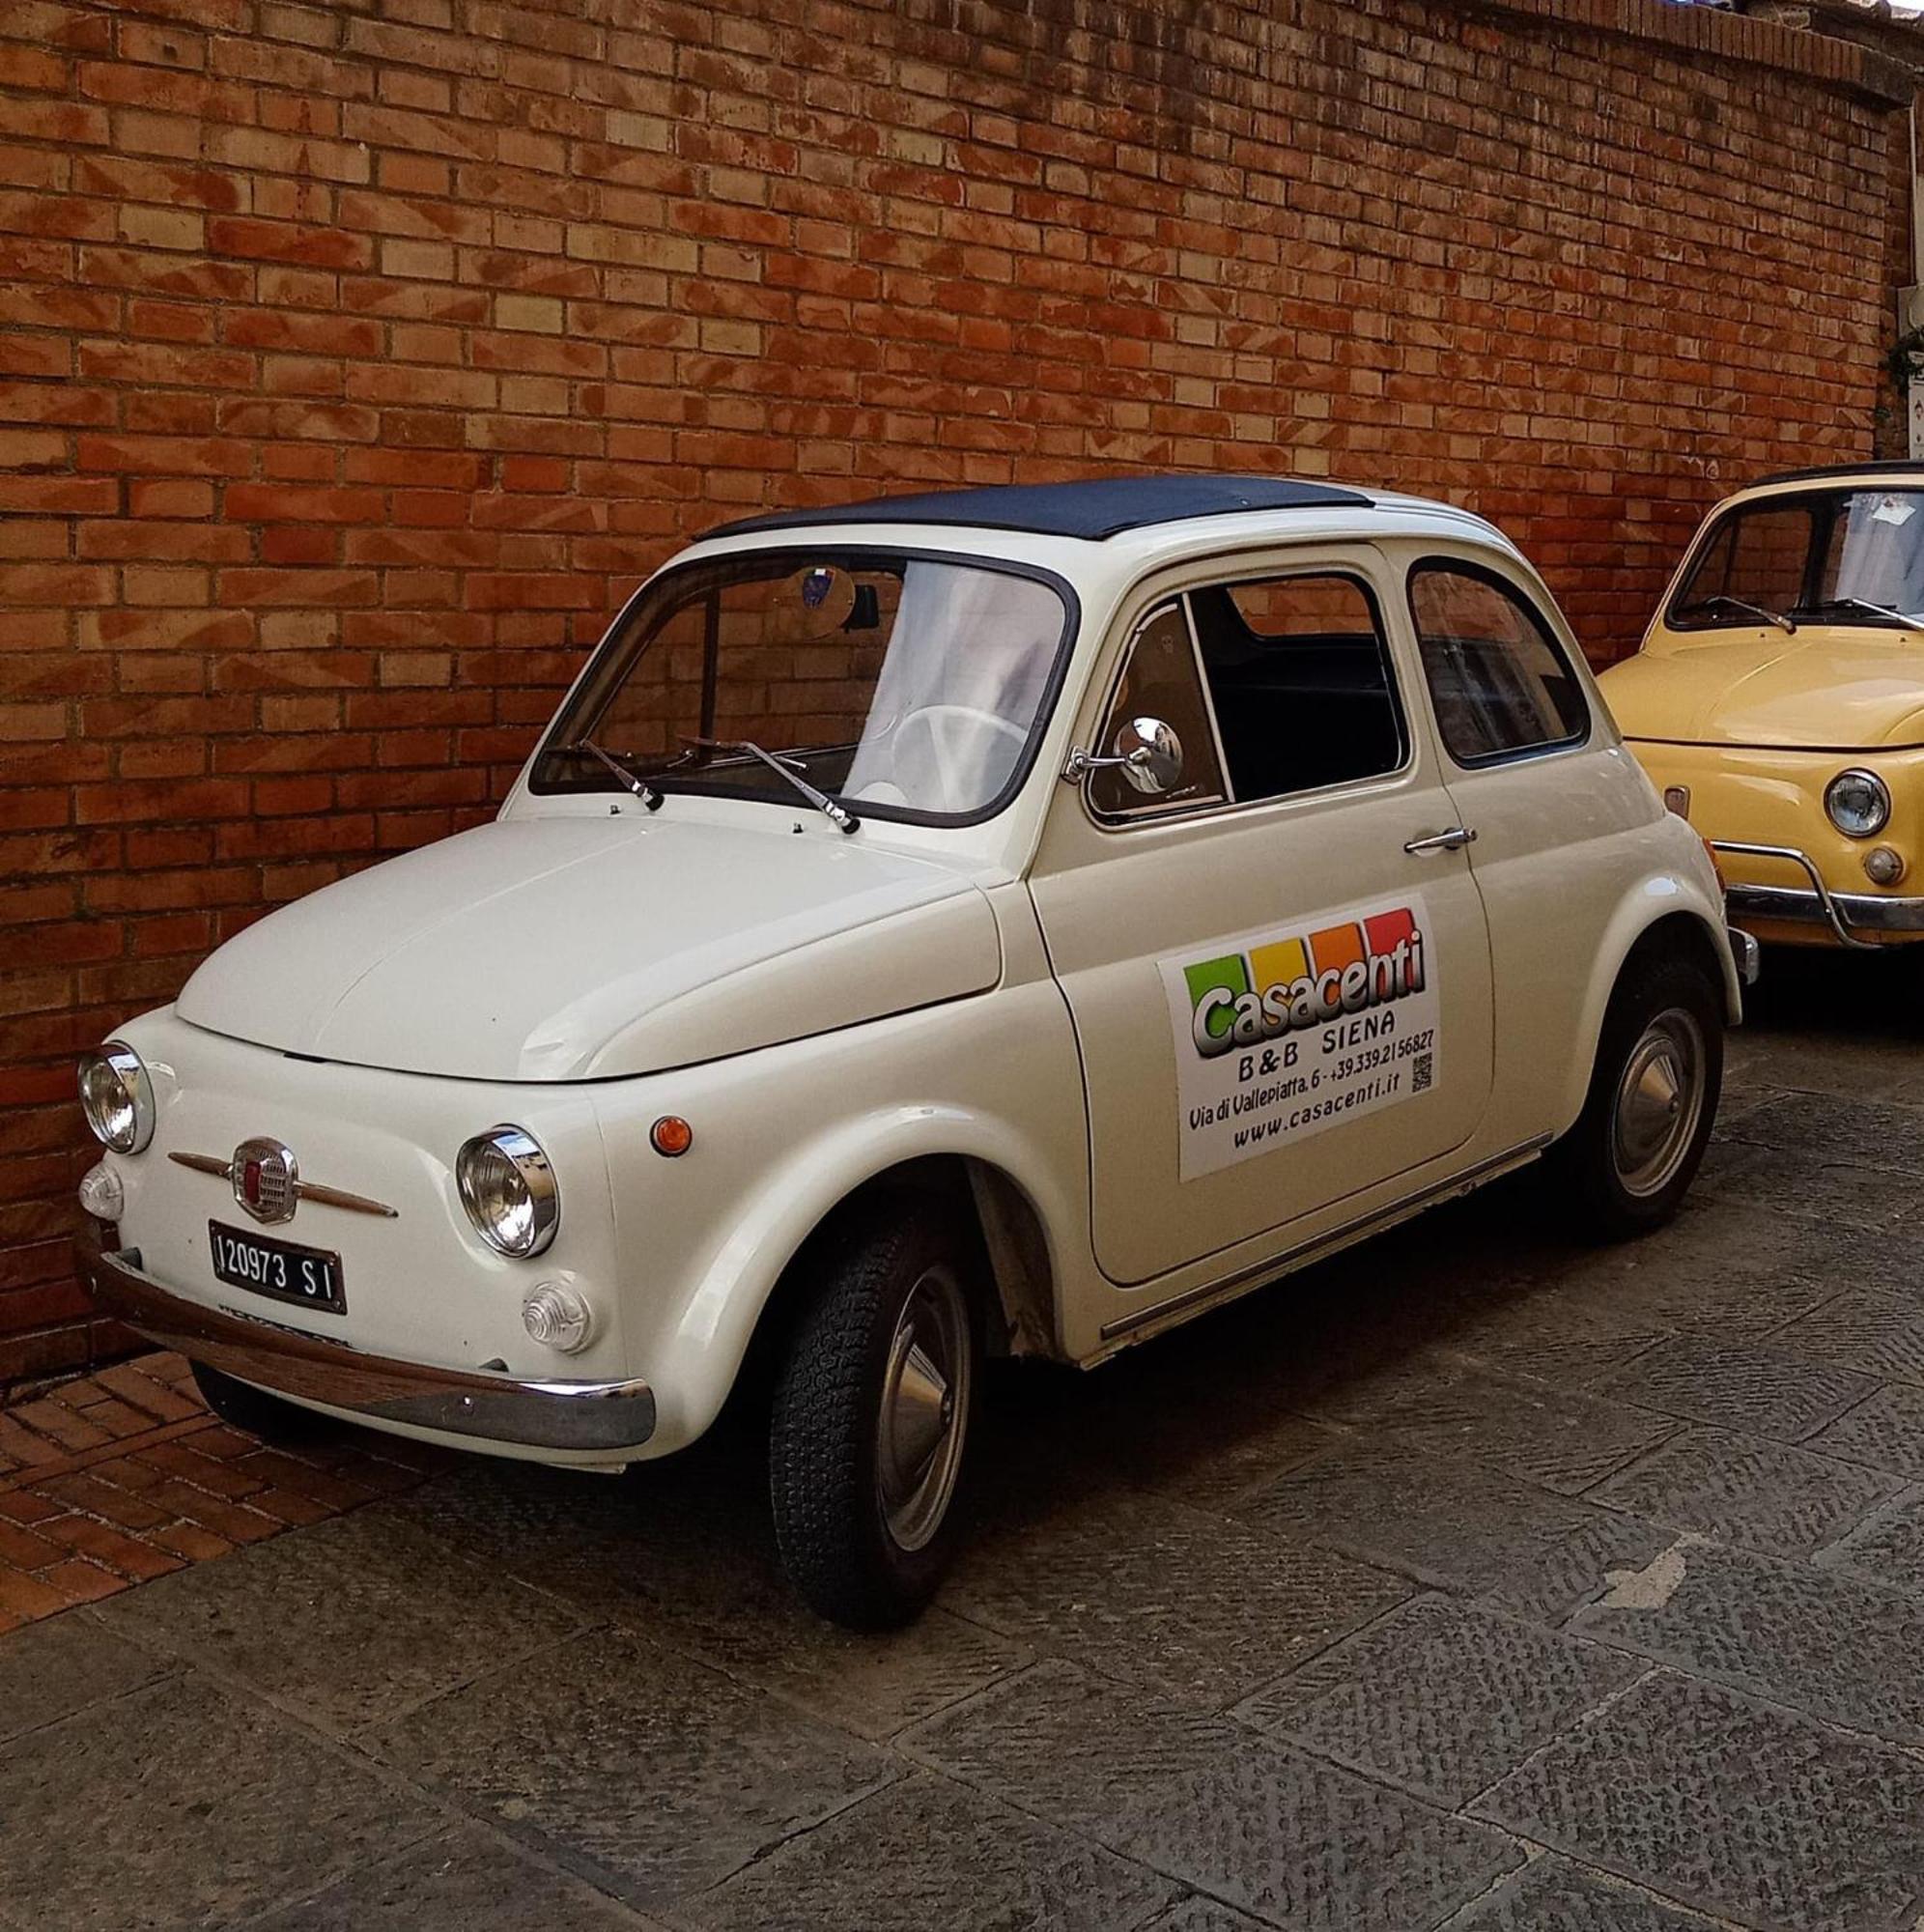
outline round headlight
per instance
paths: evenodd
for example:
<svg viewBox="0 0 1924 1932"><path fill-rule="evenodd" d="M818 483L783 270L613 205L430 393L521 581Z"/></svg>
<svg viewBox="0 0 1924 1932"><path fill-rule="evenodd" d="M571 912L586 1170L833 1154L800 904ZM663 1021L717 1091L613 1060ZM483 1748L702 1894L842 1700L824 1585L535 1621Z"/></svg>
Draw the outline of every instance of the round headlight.
<svg viewBox="0 0 1924 1932"><path fill-rule="evenodd" d="M136 1053L122 1041L111 1041L81 1056L78 1070L79 1096L88 1124L97 1139L113 1151L126 1154L138 1153L152 1141L156 1113L151 1078Z"/></svg>
<svg viewBox="0 0 1924 1932"><path fill-rule="evenodd" d="M531 1257L544 1251L553 1239L559 1221L558 1188L545 1151L523 1128L504 1123L465 1143L457 1158L456 1176L463 1206L482 1237L498 1252L516 1258Z"/></svg>
<svg viewBox="0 0 1924 1932"><path fill-rule="evenodd" d="M1859 838L1874 837L1888 822L1891 799L1885 784L1875 773L1857 767L1839 773L1825 790L1825 809L1834 826L1848 837Z"/></svg>

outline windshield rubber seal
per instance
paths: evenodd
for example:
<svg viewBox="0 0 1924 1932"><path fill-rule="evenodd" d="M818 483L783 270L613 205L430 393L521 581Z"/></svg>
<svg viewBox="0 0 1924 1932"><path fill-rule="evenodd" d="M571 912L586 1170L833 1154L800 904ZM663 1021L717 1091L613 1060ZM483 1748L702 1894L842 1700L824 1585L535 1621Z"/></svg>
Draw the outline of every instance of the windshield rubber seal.
<svg viewBox="0 0 1924 1932"><path fill-rule="evenodd" d="M790 554L804 558L845 563L882 559L942 563L977 568L1038 582L1058 594L1063 609L1063 626L1024 748L1002 790L981 807L968 813L941 812L849 798L834 789L827 793L862 820L872 819L943 829L961 829L984 823L1007 809L1026 785L1064 686L1082 620L1081 599L1068 580L1047 567L958 550L858 543L773 543L672 564L647 581L622 608L585 664L581 677L558 706L528 762L526 787L533 796L583 796L611 791L611 781L556 783L537 778L544 758L558 748L559 727L578 690L584 691L602 662L621 650L620 633L649 593L671 585L676 579L725 564ZM707 781L695 786L679 783L672 774L659 775L642 768L638 774L661 795L723 797L793 807L786 794ZM623 672L624 677L641 652L637 643Z"/></svg>

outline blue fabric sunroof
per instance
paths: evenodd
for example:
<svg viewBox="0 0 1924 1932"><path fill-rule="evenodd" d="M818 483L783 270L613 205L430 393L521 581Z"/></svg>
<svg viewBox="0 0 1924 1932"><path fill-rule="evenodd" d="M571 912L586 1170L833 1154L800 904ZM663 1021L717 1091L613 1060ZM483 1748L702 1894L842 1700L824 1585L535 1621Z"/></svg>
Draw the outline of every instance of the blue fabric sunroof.
<svg viewBox="0 0 1924 1932"><path fill-rule="evenodd" d="M1362 493L1328 484L1259 476L1174 474L1105 477L1060 484L1000 486L883 497L859 502L774 513L732 522L708 534L720 537L856 523L878 523L1000 528L1098 541L1137 528L1198 518L1254 511L1372 506L1372 499Z"/></svg>

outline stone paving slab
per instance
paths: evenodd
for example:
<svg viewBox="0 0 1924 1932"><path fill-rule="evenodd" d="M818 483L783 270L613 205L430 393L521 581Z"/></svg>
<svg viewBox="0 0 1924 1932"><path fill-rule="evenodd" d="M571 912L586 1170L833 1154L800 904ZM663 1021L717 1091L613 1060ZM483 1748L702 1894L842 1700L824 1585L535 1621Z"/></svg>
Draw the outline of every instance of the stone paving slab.
<svg viewBox="0 0 1924 1932"><path fill-rule="evenodd" d="M1314 1412L1385 1443L1415 1452L1465 1457L1560 1492L1577 1494L1673 1434L1675 1423L1631 1406L1494 1373L1448 1356L1427 1353L1404 1359L1325 1394L1313 1405Z"/></svg>
<svg viewBox="0 0 1924 1932"><path fill-rule="evenodd" d="M1642 1663L1494 1613L1432 1596L1413 1602L1321 1654L1238 1707L1235 1716L1262 1730L1447 1808L1460 1807L1641 1672Z"/></svg>
<svg viewBox="0 0 1924 1932"><path fill-rule="evenodd" d="M1539 1858L1459 1918L1450 1921L1449 1932L1708 1932L1713 1921L1622 1880L1604 1877L1552 1855Z"/></svg>
<svg viewBox="0 0 1924 1932"><path fill-rule="evenodd" d="M1663 1675L1642 1684L1485 1795L1474 1809L1538 1842L1627 1877L1646 1880L1672 1897L1748 1926L1814 1932L1893 1932L1912 1926L1924 1895L1924 1764L1900 1751L1852 1738L1712 1686Z"/></svg>
<svg viewBox="0 0 1924 1932"><path fill-rule="evenodd" d="M1880 1164L1857 1164L1805 1148L1762 1145L1728 1137L1713 1144L1703 1164L1697 1184L1713 1197L1738 1200L1769 1199L1786 1214L1813 1216L1838 1211L1866 1226L1885 1230L1916 1227L1924 1201L1924 1179L1914 1170Z"/></svg>
<svg viewBox="0 0 1924 1932"><path fill-rule="evenodd" d="M946 1779L920 1774L841 1812L812 1833L791 1840L674 1914L674 1922L723 1932L805 1932L831 1925L863 1928L863 1932L924 1932L935 1926L958 1932L1000 1932L1000 1928L1045 1925L1065 1932L1118 1932L1158 1921L1177 1891L1171 1880Z"/></svg>
<svg viewBox="0 0 1924 1932"><path fill-rule="evenodd" d="M1403 1572L1418 1581L1479 1597L1521 1616L1555 1621L1603 1588L1610 1570L1639 1567L1672 1539L1659 1527L1466 1463L1396 1446L1362 1444L1331 1453L1235 1505L1238 1516L1270 1531L1313 1541Z"/></svg>
<svg viewBox="0 0 1924 1932"><path fill-rule="evenodd" d="M1924 1389L1902 1385L1877 1387L1864 1401L1805 1440L1806 1448L1914 1480L1924 1480Z"/></svg>
<svg viewBox="0 0 1924 1932"><path fill-rule="evenodd" d="M1295 1658L1316 1650L1409 1595L1405 1579L1329 1550L1257 1532L1159 1498L1142 1497L1006 1535L986 1537L965 1553L941 1601L965 1619L1101 1672L1187 1702L1217 1706L1247 1692Z"/></svg>
<svg viewBox="0 0 1924 1932"><path fill-rule="evenodd" d="M1540 1346L1539 1374L1567 1386L1573 1378L1556 1365L1552 1346L1567 1331L1580 1335L1603 1322L1665 1335L1695 1334L1723 1343L1758 1341L1838 1293L1837 1254L1883 1241L1852 1222L1793 1215L1749 1200L1719 1200L1693 1194L1660 1241L1567 1248L1535 1275L1525 1293L1488 1298L1465 1311L1462 1348L1474 1351L1477 1329L1485 1323L1532 1337ZM1577 1373L1583 1386L1599 1380ZM1642 1350L1626 1353L1627 1366Z"/></svg>
<svg viewBox="0 0 1924 1932"><path fill-rule="evenodd" d="M1260 1922L1213 1899L1193 1895L1153 1919L1145 1932L1256 1932Z"/></svg>
<svg viewBox="0 0 1924 1932"><path fill-rule="evenodd" d="M583 1627L578 1613L453 1550L424 1566L422 1544L406 1523L365 1511L264 1546L245 1566L186 1570L102 1606L101 1620L109 1630L236 1679L338 1735L348 1735L467 1684L480 1673L512 1666L567 1640Z"/></svg>
<svg viewBox="0 0 1924 1932"><path fill-rule="evenodd" d="M1006 1795L1013 1803L1282 1927L1390 1932L1433 1923L1521 1858L1510 1840L1193 1710L1160 1706L1062 1663L1046 1663L912 1735L908 1748L946 1774Z"/></svg>
<svg viewBox="0 0 1924 1932"><path fill-rule="evenodd" d="M441 1822L434 1808L345 1752L313 1739L256 1703L229 1695L207 1680L180 1675L89 1708L13 1742L0 1756L0 1893L10 1916L36 1932L117 1932L229 1921L298 1891L313 1889L426 1838Z"/></svg>
<svg viewBox="0 0 1924 1932"><path fill-rule="evenodd" d="M1814 1148L1825 1158L1859 1168L1924 1176L1924 1141L1918 1140L1916 1108L1854 1095L1800 1092L1769 1094L1728 1123L1728 1138L1740 1144L1753 1144L1808 1157Z"/></svg>
<svg viewBox="0 0 1924 1932"><path fill-rule="evenodd" d="M68 1717L91 1705L137 1690L168 1672L168 1662L101 1630L89 1619L51 1619L19 1632L0 1649L0 1745Z"/></svg>
<svg viewBox="0 0 1924 1932"><path fill-rule="evenodd" d="M448 1793L648 1912L683 1899L903 1775L900 1766L871 1747L789 1712L721 1674L627 1636L602 1633L553 1643L538 1660L483 1676L454 1693L362 1737L365 1749L410 1778Z"/></svg>
<svg viewBox="0 0 1924 1932"><path fill-rule="evenodd" d="M1641 1461L1590 1491L1590 1498L1648 1519L1778 1556L1803 1557L1831 1542L1904 1487L1904 1477L1880 1472L1783 1443L1693 1426L1672 1436Z"/></svg>
<svg viewBox="0 0 1924 1932"><path fill-rule="evenodd" d="M580 1880L547 1866L478 1827L463 1825L444 1832L378 1865L364 1867L312 1896L248 1921L247 1932L652 1932L659 1924Z"/></svg>
<svg viewBox="0 0 1924 1932"><path fill-rule="evenodd" d="M1904 1591L1917 1601L1924 1602L1924 1490L1911 1489L1818 1557L1819 1567L1853 1575Z"/></svg>
<svg viewBox="0 0 1924 1932"><path fill-rule="evenodd" d="M1918 1297L1924 1270L1901 1282L1893 1281L1888 1291L1871 1288L1850 1289L1827 1301L1817 1310L1776 1332L1769 1340L1771 1349L1804 1360L1924 1387L1924 1305Z"/></svg>
<svg viewBox="0 0 1924 1932"><path fill-rule="evenodd" d="M1768 1348L1721 1346L1693 1338L1682 1338L1660 1345L1602 1385L1602 1391L1680 1417L1743 1433L1795 1442L1813 1435L1878 1390L1878 1382L1866 1375L1824 1367Z"/></svg>
<svg viewBox="0 0 1924 1932"><path fill-rule="evenodd" d="M1661 1602L1599 1604L1572 1619L1573 1630L1674 1666L1771 1699L1895 1744L1924 1747L1924 1603L1907 1593L1705 1543L1678 1548L1675 1571L1664 1579Z"/></svg>

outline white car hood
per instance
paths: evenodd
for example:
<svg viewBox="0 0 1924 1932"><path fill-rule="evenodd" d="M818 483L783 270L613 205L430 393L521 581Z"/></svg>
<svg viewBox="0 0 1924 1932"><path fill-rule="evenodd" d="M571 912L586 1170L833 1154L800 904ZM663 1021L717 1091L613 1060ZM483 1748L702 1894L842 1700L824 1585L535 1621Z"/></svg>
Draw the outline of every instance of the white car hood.
<svg viewBox="0 0 1924 1932"><path fill-rule="evenodd" d="M552 816L499 820L376 867L280 909L219 948L189 980L176 1006L181 1018L205 1029L284 1051L386 1068L490 1080L555 1081L640 1074L763 1046L986 989L1001 976L1000 941L987 898L956 870L835 835L791 833L789 816L771 812L769 830L676 820L667 813Z"/></svg>

